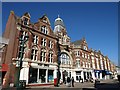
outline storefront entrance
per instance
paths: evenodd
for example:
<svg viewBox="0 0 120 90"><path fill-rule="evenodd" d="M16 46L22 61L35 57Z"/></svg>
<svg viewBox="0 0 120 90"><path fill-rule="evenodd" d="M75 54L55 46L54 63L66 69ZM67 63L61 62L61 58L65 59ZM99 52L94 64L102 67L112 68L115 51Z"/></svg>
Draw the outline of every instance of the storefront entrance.
<svg viewBox="0 0 120 90"><path fill-rule="evenodd" d="M30 67L29 72L29 78L28 83L46 83L53 82L54 78L53 80L53 70L44 69L34 68Z"/></svg>
<svg viewBox="0 0 120 90"><path fill-rule="evenodd" d="M37 83L37 73L38 69L34 68L30 68L29 71L29 79L28 83Z"/></svg>
<svg viewBox="0 0 120 90"><path fill-rule="evenodd" d="M45 79L46 73L46 69L39 69L39 82L41 83L45 83L45 81L46 77Z"/></svg>
<svg viewBox="0 0 120 90"><path fill-rule="evenodd" d="M82 81L81 75L81 71L76 71L76 81L78 82L79 80L79 83L81 79Z"/></svg>

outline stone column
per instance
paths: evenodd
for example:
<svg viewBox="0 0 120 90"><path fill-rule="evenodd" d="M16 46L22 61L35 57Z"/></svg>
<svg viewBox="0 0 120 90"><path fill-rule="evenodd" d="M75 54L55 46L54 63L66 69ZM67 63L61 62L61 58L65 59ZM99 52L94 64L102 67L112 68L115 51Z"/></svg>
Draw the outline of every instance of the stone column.
<svg viewBox="0 0 120 90"><path fill-rule="evenodd" d="M92 78L95 79L95 73L96 72L92 71Z"/></svg>
<svg viewBox="0 0 120 90"><path fill-rule="evenodd" d="M46 83L48 83L48 69L46 69L46 77L45 75L46 79Z"/></svg>
<svg viewBox="0 0 120 90"><path fill-rule="evenodd" d="M81 77L83 80L84 82L84 74L82 70L81 72Z"/></svg>
<svg viewBox="0 0 120 90"><path fill-rule="evenodd" d="M37 82L39 83L40 82L41 83L39 79L39 69L38 67L37 78Z"/></svg>
<svg viewBox="0 0 120 90"><path fill-rule="evenodd" d="M100 79L102 79L102 73L100 73Z"/></svg>

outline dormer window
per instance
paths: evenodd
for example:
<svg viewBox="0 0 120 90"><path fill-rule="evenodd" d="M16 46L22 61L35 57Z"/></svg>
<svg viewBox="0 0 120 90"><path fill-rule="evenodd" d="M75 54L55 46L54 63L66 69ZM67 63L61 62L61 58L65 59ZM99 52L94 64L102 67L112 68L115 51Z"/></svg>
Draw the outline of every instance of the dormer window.
<svg viewBox="0 0 120 90"><path fill-rule="evenodd" d="M41 32L45 34L48 34L48 30L46 26L42 26L41 28Z"/></svg>
<svg viewBox="0 0 120 90"><path fill-rule="evenodd" d="M43 22L47 23L47 20L44 19Z"/></svg>
<svg viewBox="0 0 120 90"><path fill-rule="evenodd" d="M28 25L30 21L31 16L30 15L27 11L25 14L24 12L24 15L22 17L23 25Z"/></svg>
<svg viewBox="0 0 120 90"><path fill-rule="evenodd" d="M28 25L29 21L28 23L29 19L28 18L24 18L23 23L24 25Z"/></svg>

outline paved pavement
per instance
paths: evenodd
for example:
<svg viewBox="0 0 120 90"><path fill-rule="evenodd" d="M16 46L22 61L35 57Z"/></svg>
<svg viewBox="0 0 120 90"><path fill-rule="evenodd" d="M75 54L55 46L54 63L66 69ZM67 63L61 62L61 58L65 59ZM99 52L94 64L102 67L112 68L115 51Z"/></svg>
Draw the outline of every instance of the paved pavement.
<svg viewBox="0 0 120 90"><path fill-rule="evenodd" d="M111 80L102 80L100 81L100 84L97 84L96 88L94 87L95 85L94 83L91 83L91 82L84 82L84 83L75 83L75 87L68 87L65 84L60 85L59 87L55 87L54 85L49 85L49 86L35 86L35 87L29 87L30 88L33 89L33 88L46 89L47 90L48 89L49 90L49 89L53 89L54 88L54 89L59 89L59 88L69 88L69 89L73 89L73 88L79 89L79 90L104 90L103 88L119 88L120 89L119 87L120 84L119 85L117 80L113 80L112 78ZM80 89L80 88L82 88ZM102 89L101 89L102 88ZM106 90L106 89L105 89ZM109 90L110 90L110 89ZM113 89L112 90L113 90Z"/></svg>
<svg viewBox="0 0 120 90"><path fill-rule="evenodd" d="M55 87L56 88L86 88L84 87L90 88L94 88L94 83L89 82L86 82L82 83L76 83L75 82L74 87L67 87L66 84L63 84L58 87ZM53 87L55 86L51 86L50 88L55 88Z"/></svg>
<svg viewBox="0 0 120 90"><path fill-rule="evenodd" d="M45 89L49 89L47 88L51 89L56 88L56 89L63 88L70 88L68 89L72 88L70 89L75 88L79 88L79 89L80 90L80 88L90 88L94 88L94 83L89 82L86 82L82 83L76 83L75 82L74 87L69 87L65 84L62 84L58 87L53 86L55 85L43 86L37 86L28 87L26 88L31 88L31 89L35 88L39 88L42 89L40 88ZM83 89L81 89L81 90L82 90Z"/></svg>
<svg viewBox="0 0 120 90"><path fill-rule="evenodd" d="M72 90L73 88L79 90L120 90L120 83L116 80L101 80L100 83L96 84L96 88L94 87L94 83L89 82L79 83L75 83L75 87L68 87L64 84L63 84L58 87L53 86L55 85L41 86L33 86L25 88L28 90L31 89L29 90L34 89L36 90L37 89L40 90L40 89L44 90L42 89L47 90L51 90L49 89L53 90L54 87L54 90L57 89L61 89L61 88L65 89L69 88L69 90L71 89ZM12 88L11 90L13 90Z"/></svg>

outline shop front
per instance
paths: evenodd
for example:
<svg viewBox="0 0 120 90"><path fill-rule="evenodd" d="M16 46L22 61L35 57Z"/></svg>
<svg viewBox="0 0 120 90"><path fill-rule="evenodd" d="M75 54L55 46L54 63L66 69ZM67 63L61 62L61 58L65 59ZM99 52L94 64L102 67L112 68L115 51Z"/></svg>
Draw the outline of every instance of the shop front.
<svg viewBox="0 0 120 90"><path fill-rule="evenodd" d="M103 72L102 74L103 70L94 70L95 78L98 79L102 79L103 77Z"/></svg>
<svg viewBox="0 0 120 90"><path fill-rule="evenodd" d="M53 77L53 71L55 70L41 68L36 68L30 67L29 70L29 83L28 81L29 85L31 83L40 83L38 84L45 83L53 83L54 78Z"/></svg>
<svg viewBox="0 0 120 90"><path fill-rule="evenodd" d="M84 79L81 77L81 72L83 71L76 71L76 82L82 82L80 81Z"/></svg>

